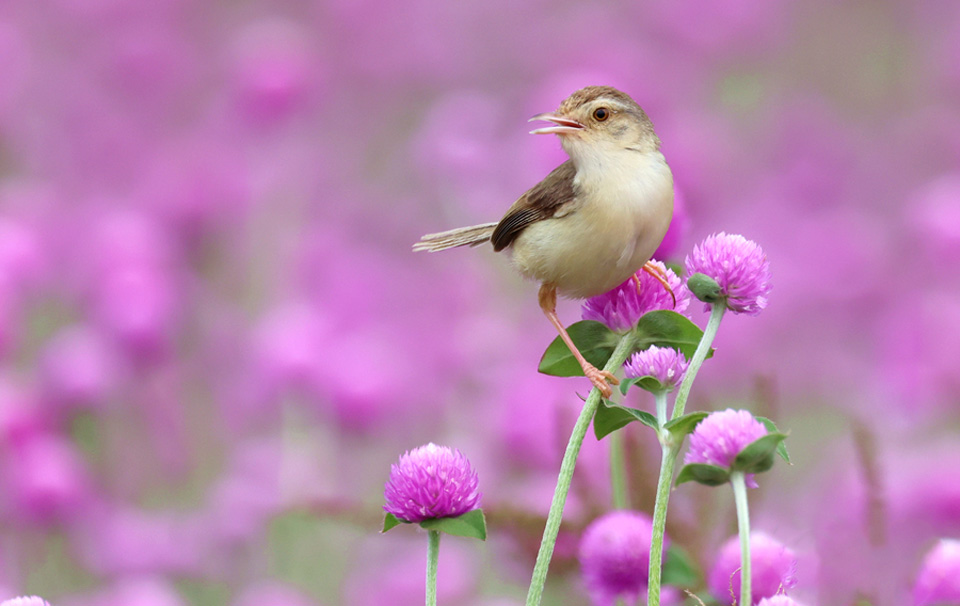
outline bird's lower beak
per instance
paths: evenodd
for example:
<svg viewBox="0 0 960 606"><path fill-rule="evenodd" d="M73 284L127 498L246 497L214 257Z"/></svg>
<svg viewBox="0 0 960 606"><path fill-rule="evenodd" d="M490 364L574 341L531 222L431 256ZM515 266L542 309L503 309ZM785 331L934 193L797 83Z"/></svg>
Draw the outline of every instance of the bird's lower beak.
<svg viewBox="0 0 960 606"><path fill-rule="evenodd" d="M574 133L583 130L584 126L579 122L563 116L551 113L542 113L532 117L529 121L546 121L554 123L554 125L540 128L530 131L530 134L559 134Z"/></svg>

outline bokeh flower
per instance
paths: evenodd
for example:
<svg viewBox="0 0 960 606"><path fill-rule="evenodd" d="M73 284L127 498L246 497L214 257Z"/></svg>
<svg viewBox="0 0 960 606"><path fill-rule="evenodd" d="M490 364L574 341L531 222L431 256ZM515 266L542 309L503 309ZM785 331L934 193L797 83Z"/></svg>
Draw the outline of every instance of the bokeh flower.
<svg viewBox="0 0 960 606"><path fill-rule="evenodd" d="M582 536L579 548L579 558L583 578L595 606L613 605L616 599L621 597L633 602L646 589L648 576L652 530L652 519L644 513L634 511L618 510L604 515L591 523Z"/></svg>
<svg viewBox="0 0 960 606"><path fill-rule="evenodd" d="M0 606L50 606L48 602L41 598L36 596L22 596L3 601Z"/></svg>
<svg viewBox="0 0 960 606"><path fill-rule="evenodd" d="M654 345L645 350L635 353L624 365L624 373L627 378L635 378L649 376L655 378L660 384L664 391L671 391L673 387L681 382L688 367L689 363L681 352L675 349L667 347L662 348Z"/></svg>
<svg viewBox="0 0 960 606"><path fill-rule="evenodd" d="M740 235L732 235L721 232L710 236L694 248L685 261L686 272L690 276L699 273L707 276L716 282L720 290L720 297L725 303L727 308L735 313L758 314L767 306L768 296L771 289L769 263L761 247Z"/></svg>
<svg viewBox="0 0 960 606"><path fill-rule="evenodd" d="M750 539L752 575L752 599L754 603L763 598L768 598L784 592L797 584L797 557L793 551L763 532L751 532ZM711 593L721 604L732 604L735 596L740 596L740 575L741 557L739 537L735 536L727 540L723 545L708 577L708 586Z"/></svg>
<svg viewBox="0 0 960 606"><path fill-rule="evenodd" d="M783 594L779 594L774 596L762 599L758 604L758 606L803 606L802 604Z"/></svg>
<svg viewBox="0 0 960 606"><path fill-rule="evenodd" d="M623 333L629 331L645 313L656 310L672 310L682 314L688 306L690 294L677 275L660 261L651 262L662 271L666 281L673 293L673 297L657 279L642 269L635 273L640 282L639 289L635 280L631 278L609 292L587 299L582 305L581 312L583 320L592 320L602 322L612 330ZM677 302L674 306L674 296Z"/></svg>
<svg viewBox="0 0 960 606"><path fill-rule="evenodd" d="M401 520L416 523L429 519L458 516L479 507L481 495L478 490L478 477L467 459L460 451L429 443L424 446L409 451L400 457L399 461L391 466L391 473L384 492L386 503L384 510Z"/></svg>
<svg viewBox="0 0 960 606"><path fill-rule="evenodd" d="M913 591L914 606L931 606L941 604L953 604L960 603L960 540L952 539L941 539L924 557Z"/></svg>

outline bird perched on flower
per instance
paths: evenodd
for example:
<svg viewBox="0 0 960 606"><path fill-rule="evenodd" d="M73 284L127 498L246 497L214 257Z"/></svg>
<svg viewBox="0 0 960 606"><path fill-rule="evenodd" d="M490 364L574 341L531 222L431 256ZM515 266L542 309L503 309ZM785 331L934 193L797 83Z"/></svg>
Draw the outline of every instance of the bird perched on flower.
<svg viewBox="0 0 960 606"><path fill-rule="evenodd" d="M629 280L642 267L655 274L661 273L647 264L666 233L672 217L674 192L671 172L660 149L660 141L647 114L630 96L612 87L590 86L572 93L554 113L542 113L530 119L549 121L553 125L532 130L531 134L557 134L569 159L515 201L500 221L425 235L413 250L438 251L461 246L475 246L491 242L495 251L507 250L520 273L541 283L538 298L541 309L562 337L592 383L608 397L617 379L609 372L597 369L581 355L556 314L557 295L581 299L602 294Z"/></svg>

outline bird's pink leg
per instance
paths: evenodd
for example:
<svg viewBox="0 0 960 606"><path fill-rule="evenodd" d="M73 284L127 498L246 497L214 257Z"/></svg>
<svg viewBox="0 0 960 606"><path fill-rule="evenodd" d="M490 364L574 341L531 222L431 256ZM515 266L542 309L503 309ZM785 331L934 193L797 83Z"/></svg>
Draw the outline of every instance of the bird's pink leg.
<svg viewBox="0 0 960 606"><path fill-rule="evenodd" d="M660 283L671 296L673 303L673 307L676 307L676 297L666 278L665 272L648 260L641 269L654 277ZM635 274L632 277L636 284L638 292L640 292L641 288L639 277Z"/></svg>
<svg viewBox="0 0 960 606"><path fill-rule="evenodd" d="M581 366L585 375L595 387L599 389L605 398L609 398L613 394L609 383L616 385L620 382L613 374L608 371L598 369L586 360L573 342L558 316L556 312L557 295L555 285L544 283L539 290L538 297L539 305L548 319L558 331L562 339Z"/></svg>

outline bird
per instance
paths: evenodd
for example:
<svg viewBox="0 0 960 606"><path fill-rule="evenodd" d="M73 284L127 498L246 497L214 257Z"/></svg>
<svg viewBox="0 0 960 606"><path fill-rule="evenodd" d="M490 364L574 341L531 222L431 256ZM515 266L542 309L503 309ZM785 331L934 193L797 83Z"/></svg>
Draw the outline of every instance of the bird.
<svg viewBox="0 0 960 606"><path fill-rule="evenodd" d="M529 121L544 121L551 124L532 130L530 134L556 134L569 158L516 200L499 221L424 235L412 248L416 251L435 252L452 248L491 243L495 252L506 251L521 275L539 282L538 304L579 363L586 377L608 398L618 380L612 373L596 368L582 356L556 313L557 296L582 299L603 294L632 278L643 268L667 287L660 270L648 262L666 234L673 215L674 190L672 173L661 150L661 142L648 115L628 94L609 86L587 86L569 95L555 111L534 115Z"/></svg>

